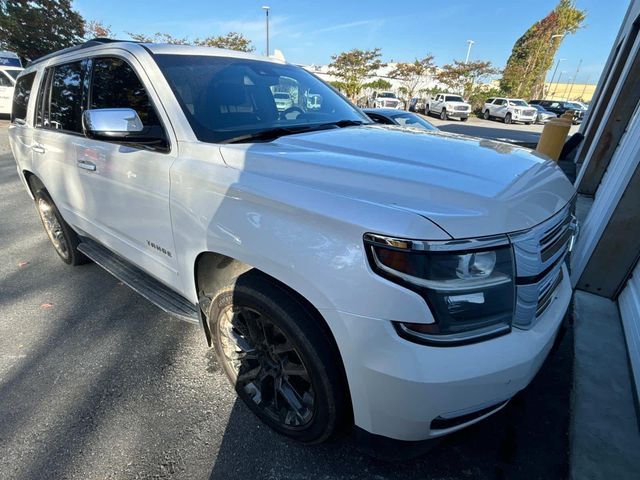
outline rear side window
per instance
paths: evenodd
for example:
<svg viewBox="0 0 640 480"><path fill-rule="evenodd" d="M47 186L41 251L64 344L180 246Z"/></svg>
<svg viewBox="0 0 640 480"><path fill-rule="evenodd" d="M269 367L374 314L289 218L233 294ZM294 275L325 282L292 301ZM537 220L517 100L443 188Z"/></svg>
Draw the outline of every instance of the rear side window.
<svg viewBox="0 0 640 480"><path fill-rule="evenodd" d="M55 129L71 132L82 133L82 125L81 121L82 107L82 100L84 76L85 69L84 62L80 61L62 65L58 65L54 67L51 79L51 88L50 93L48 122L49 126Z"/></svg>
<svg viewBox="0 0 640 480"><path fill-rule="evenodd" d="M131 66L121 59L104 57L106 58L94 58L94 62L90 100L90 109L125 108L130 108L136 111L145 127L161 127L158 117L150 99L142 83Z"/></svg>
<svg viewBox="0 0 640 480"><path fill-rule="evenodd" d="M28 103L32 88L33 83L36 73L34 72L23 76L18 79L15 87L13 101L11 117L12 122L19 120L25 121L26 119Z"/></svg>

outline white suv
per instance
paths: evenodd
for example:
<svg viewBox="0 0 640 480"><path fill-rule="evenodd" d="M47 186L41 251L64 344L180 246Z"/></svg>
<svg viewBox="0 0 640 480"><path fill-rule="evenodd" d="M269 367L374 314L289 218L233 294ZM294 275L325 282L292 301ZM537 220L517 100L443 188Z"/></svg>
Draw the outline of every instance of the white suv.
<svg viewBox="0 0 640 480"><path fill-rule="evenodd" d="M535 122L537 117L537 110L529 105L525 100L499 97L497 98L490 98L484 103L483 110L483 117L486 121L492 118L499 118L503 120L505 124L510 124L515 121L524 123L528 125Z"/></svg>
<svg viewBox="0 0 640 480"><path fill-rule="evenodd" d="M360 435L408 441L426 440L458 430L494 413L531 381L552 347L572 294L565 261L571 237L571 203L575 190L555 163L526 149L437 131L408 131L375 124L331 88L302 68L274 59L204 47L93 41L44 58L27 67L18 80L9 135L19 174L33 199L56 252L70 266L93 260L167 312L189 322L200 323L225 372L248 407L276 431L303 442L320 442L353 420ZM279 113L273 93L287 88L296 104Z"/></svg>
<svg viewBox="0 0 640 480"><path fill-rule="evenodd" d="M442 120L446 120L450 118L458 118L462 121L467 121L471 111L471 105L465 101L460 95L447 93L435 95L428 100L426 110L426 114L438 114Z"/></svg>

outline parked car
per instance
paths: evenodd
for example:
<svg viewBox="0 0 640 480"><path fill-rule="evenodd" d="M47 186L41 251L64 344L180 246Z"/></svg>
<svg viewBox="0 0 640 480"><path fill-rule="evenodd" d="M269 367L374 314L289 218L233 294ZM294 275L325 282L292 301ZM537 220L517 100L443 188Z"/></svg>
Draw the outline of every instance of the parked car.
<svg viewBox="0 0 640 480"><path fill-rule="evenodd" d="M361 437L415 442L452 433L498 411L533 379L552 347L573 292L565 262L572 236L572 201L576 191L555 163L524 149L490 141L439 132L407 132L381 127L310 72L278 59L203 47L95 40L43 57L26 68L17 79L9 138L19 174L32 198L55 251L66 264L78 265L91 259L171 315L200 325L223 370L248 408L274 430L301 442L321 442L353 421ZM298 89L289 111L278 112L272 86ZM320 104L308 109L307 96L317 94Z"/></svg>
<svg viewBox="0 0 640 480"><path fill-rule="evenodd" d="M408 109L410 112L425 113L426 109L426 99L422 98L412 98L410 101L409 105L409 109Z"/></svg>
<svg viewBox="0 0 640 480"><path fill-rule="evenodd" d="M530 106L527 102L521 99L498 97L496 98L490 98L484 103L483 110L483 119L488 120L494 118L502 119L507 124L514 122L521 122L528 125L536 121L538 111Z"/></svg>
<svg viewBox="0 0 640 480"><path fill-rule="evenodd" d="M367 107L370 108L386 108L403 109L403 102L397 98L396 94L392 92L374 92L371 98Z"/></svg>
<svg viewBox="0 0 640 480"><path fill-rule="evenodd" d="M276 108L280 111L285 111L293 106L293 101L290 93L282 92L276 92L272 94L275 101Z"/></svg>
<svg viewBox="0 0 640 480"><path fill-rule="evenodd" d="M16 78L22 70L21 61L16 53L4 51L0 51L0 114L9 115L11 114L12 101L13 97Z"/></svg>
<svg viewBox="0 0 640 480"><path fill-rule="evenodd" d="M412 112L400 111L393 109L365 109L364 112L370 119L379 124L390 125L394 125L423 130L438 130L436 127L422 117Z"/></svg>
<svg viewBox="0 0 640 480"><path fill-rule="evenodd" d="M551 100L532 100L529 102L533 105L540 105L548 111L552 112L559 116L570 110L573 111L573 124L580 124L584 117L584 110L578 105L571 102Z"/></svg>
<svg viewBox="0 0 640 480"><path fill-rule="evenodd" d="M557 115L544 109L541 105L535 104L531 104L530 106L536 109L537 113L535 123L542 124L546 123L553 118L557 118Z"/></svg>
<svg viewBox="0 0 640 480"><path fill-rule="evenodd" d="M440 94L437 94L428 99L426 110L427 114L438 114L442 120L446 120L450 118L458 118L462 121L467 121L469 115L471 111L471 105L465 101L460 95L447 93Z"/></svg>

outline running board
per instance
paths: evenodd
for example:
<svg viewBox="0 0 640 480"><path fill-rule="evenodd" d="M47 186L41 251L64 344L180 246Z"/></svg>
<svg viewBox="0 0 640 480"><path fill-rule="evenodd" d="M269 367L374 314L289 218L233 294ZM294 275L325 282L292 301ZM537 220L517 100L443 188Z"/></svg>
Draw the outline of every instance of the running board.
<svg viewBox="0 0 640 480"><path fill-rule="evenodd" d="M95 241L85 237L81 237L81 241L78 246L78 250L126 285L167 313L187 322L198 324L200 321L198 307L151 276Z"/></svg>

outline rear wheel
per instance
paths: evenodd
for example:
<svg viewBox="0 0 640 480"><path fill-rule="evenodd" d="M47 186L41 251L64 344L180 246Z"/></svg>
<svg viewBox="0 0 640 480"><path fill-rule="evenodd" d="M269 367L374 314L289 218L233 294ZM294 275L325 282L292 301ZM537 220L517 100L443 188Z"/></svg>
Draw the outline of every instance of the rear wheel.
<svg viewBox="0 0 640 480"><path fill-rule="evenodd" d="M45 230L55 250L63 261L71 266L80 265L88 262L88 258L81 253L77 248L79 241L78 236L69 225L65 222L50 196L45 189L35 191L34 196L36 207Z"/></svg>
<svg viewBox="0 0 640 480"><path fill-rule="evenodd" d="M242 400L261 420L279 433L305 443L319 443L330 437L347 419L350 405L341 365L336 348L315 317L287 290L260 274L251 272L239 276L234 285L222 290L212 302L209 314L216 352L225 372Z"/></svg>
<svg viewBox="0 0 640 480"><path fill-rule="evenodd" d="M512 122L512 117L511 113L507 113L504 118L504 123L507 124L511 124Z"/></svg>
<svg viewBox="0 0 640 480"><path fill-rule="evenodd" d="M488 109L484 111L483 118L486 120L490 120L490 113Z"/></svg>

